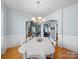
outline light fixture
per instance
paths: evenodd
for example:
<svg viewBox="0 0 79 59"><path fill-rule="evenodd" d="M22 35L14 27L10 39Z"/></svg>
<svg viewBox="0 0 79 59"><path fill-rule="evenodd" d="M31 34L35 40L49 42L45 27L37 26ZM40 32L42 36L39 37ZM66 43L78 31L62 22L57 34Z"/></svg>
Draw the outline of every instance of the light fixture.
<svg viewBox="0 0 79 59"><path fill-rule="evenodd" d="M45 19L41 19L44 21L45 21Z"/></svg>
<svg viewBox="0 0 79 59"><path fill-rule="evenodd" d="M38 24L43 22L46 21L46 20L39 16L40 17L32 18L31 18L33 22L38 23Z"/></svg>
<svg viewBox="0 0 79 59"><path fill-rule="evenodd" d="M33 20L35 20L35 18L30 18Z"/></svg>
<svg viewBox="0 0 79 59"><path fill-rule="evenodd" d="M34 22L38 22L36 20L32 20Z"/></svg>
<svg viewBox="0 0 79 59"><path fill-rule="evenodd" d="M38 19L42 19L42 17L37 17Z"/></svg>

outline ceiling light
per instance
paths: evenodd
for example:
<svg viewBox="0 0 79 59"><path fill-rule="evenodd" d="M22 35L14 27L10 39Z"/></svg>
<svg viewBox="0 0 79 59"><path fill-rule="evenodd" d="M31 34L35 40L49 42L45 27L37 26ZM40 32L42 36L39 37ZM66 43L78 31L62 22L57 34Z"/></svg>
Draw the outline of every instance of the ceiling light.
<svg viewBox="0 0 79 59"><path fill-rule="evenodd" d="M43 23L45 20L46 22L46 20L39 16L40 17L32 18L31 18L33 22L38 23L36 24Z"/></svg>
<svg viewBox="0 0 79 59"><path fill-rule="evenodd" d="M38 21L41 22L43 21Z"/></svg>
<svg viewBox="0 0 79 59"><path fill-rule="evenodd" d="M38 19L42 19L42 17L37 17Z"/></svg>
<svg viewBox="0 0 79 59"><path fill-rule="evenodd" d="M33 22L37 22L35 19Z"/></svg>
<svg viewBox="0 0 79 59"><path fill-rule="evenodd" d="M35 18L30 18L33 20L35 20Z"/></svg>
<svg viewBox="0 0 79 59"><path fill-rule="evenodd" d="M43 19L41 20L45 21L47 20Z"/></svg>

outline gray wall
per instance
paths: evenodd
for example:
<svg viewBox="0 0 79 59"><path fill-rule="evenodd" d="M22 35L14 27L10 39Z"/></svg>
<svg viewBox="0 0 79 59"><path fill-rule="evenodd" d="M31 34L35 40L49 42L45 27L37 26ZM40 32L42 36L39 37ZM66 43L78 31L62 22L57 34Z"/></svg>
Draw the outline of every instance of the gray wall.
<svg viewBox="0 0 79 59"><path fill-rule="evenodd" d="M2 35L1 40L1 53L3 54L6 50L8 48L16 46L20 44L21 44L21 40L24 39L25 39L26 27L25 28L26 24L25 26L26 22L26 21L30 20L30 19L32 16L26 14L26 17L25 15L24 17L25 14L23 14L20 12L9 9L4 6L2 6L1 11L1 37ZM21 35L22 35L22 36L21 37Z"/></svg>
<svg viewBox="0 0 79 59"><path fill-rule="evenodd" d="M26 29L24 28L26 28L25 23L26 25L26 21L31 20L29 19L33 16L26 15L25 17L22 13L17 12L19 11L14 11L9 9L8 12L8 35L12 35L21 34L22 35L26 33Z"/></svg>
<svg viewBox="0 0 79 59"><path fill-rule="evenodd" d="M76 4L72 6L70 6L70 7L63 10L63 46L66 48L68 48L74 51L78 52L78 5Z"/></svg>
<svg viewBox="0 0 79 59"><path fill-rule="evenodd" d="M1 36L3 37L7 35L7 8L4 6L2 6L1 11Z"/></svg>
<svg viewBox="0 0 79 59"><path fill-rule="evenodd" d="M66 35L70 35L77 36L78 34L78 8L77 4L75 5L74 5L70 7L63 10L63 34Z"/></svg>
<svg viewBox="0 0 79 59"><path fill-rule="evenodd" d="M7 8L6 7L2 5L1 10L1 54L4 54L7 48L7 42L6 38L7 32Z"/></svg>
<svg viewBox="0 0 79 59"><path fill-rule="evenodd" d="M48 20L58 20L58 34L59 36L58 36L58 43L59 43L59 46L62 46L66 48L73 50L72 50L77 52L78 51L78 7L77 4L75 4L64 9L61 9L53 13L51 15L49 15L47 17L44 18ZM62 19L63 19L63 24L62 24ZM62 11L63 11L63 14L62 14ZM64 34L62 35L62 33ZM63 29L63 32L62 32ZM63 16L63 17L62 16ZM63 26L62 25L63 25ZM62 38L63 37L63 38Z"/></svg>

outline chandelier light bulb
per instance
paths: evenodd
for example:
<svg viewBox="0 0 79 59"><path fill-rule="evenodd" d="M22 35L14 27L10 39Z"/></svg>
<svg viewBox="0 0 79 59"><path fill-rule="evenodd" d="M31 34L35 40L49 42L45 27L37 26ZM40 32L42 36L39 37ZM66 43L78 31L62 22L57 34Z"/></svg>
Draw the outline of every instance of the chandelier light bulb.
<svg viewBox="0 0 79 59"><path fill-rule="evenodd" d="M44 19L42 19L42 21L47 21Z"/></svg>
<svg viewBox="0 0 79 59"><path fill-rule="evenodd" d="M35 19L34 22L37 22Z"/></svg>
<svg viewBox="0 0 79 59"><path fill-rule="evenodd" d="M38 19L42 19L42 17L37 17Z"/></svg>
<svg viewBox="0 0 79 59"><path fill-rule="evenodd" d="M40 17L32 18L31 18L33 22L37 23L35 22L39 23L43 23L42 22L46 21L46 20L39 16Z"/></svg>
<svg viewBox="0 0 79 59"><path fill-rule="evenodd" d="M33 20L35 20L35 18L30 18Z"/></svg>
<svg viewBox="0 0 79 59"><path fill-rule="evenodd" d="M43 22L41 20L38 22Z"/></svg>

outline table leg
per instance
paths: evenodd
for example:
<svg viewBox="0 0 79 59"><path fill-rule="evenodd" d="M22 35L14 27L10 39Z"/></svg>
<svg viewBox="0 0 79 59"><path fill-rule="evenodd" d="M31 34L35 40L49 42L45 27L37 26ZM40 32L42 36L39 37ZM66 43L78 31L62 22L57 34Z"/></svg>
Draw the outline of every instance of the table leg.
<svg viewBox="0 0 79 59"><path fill-rule="evenodd" d="M23 54L23 59L26 59L25 54Z"/></svg>
<svg viewBox="0 0 79 59"><path fill-rule="evenodd" d="M45 54L41 59L46 59L46 58Z"/></svg>
<svg viewBox="0 0 79 59"><path fill-rule="evenodd" d="M23 55L23 59L26 59L27 57L27 53L26 51Z"/></svg>

